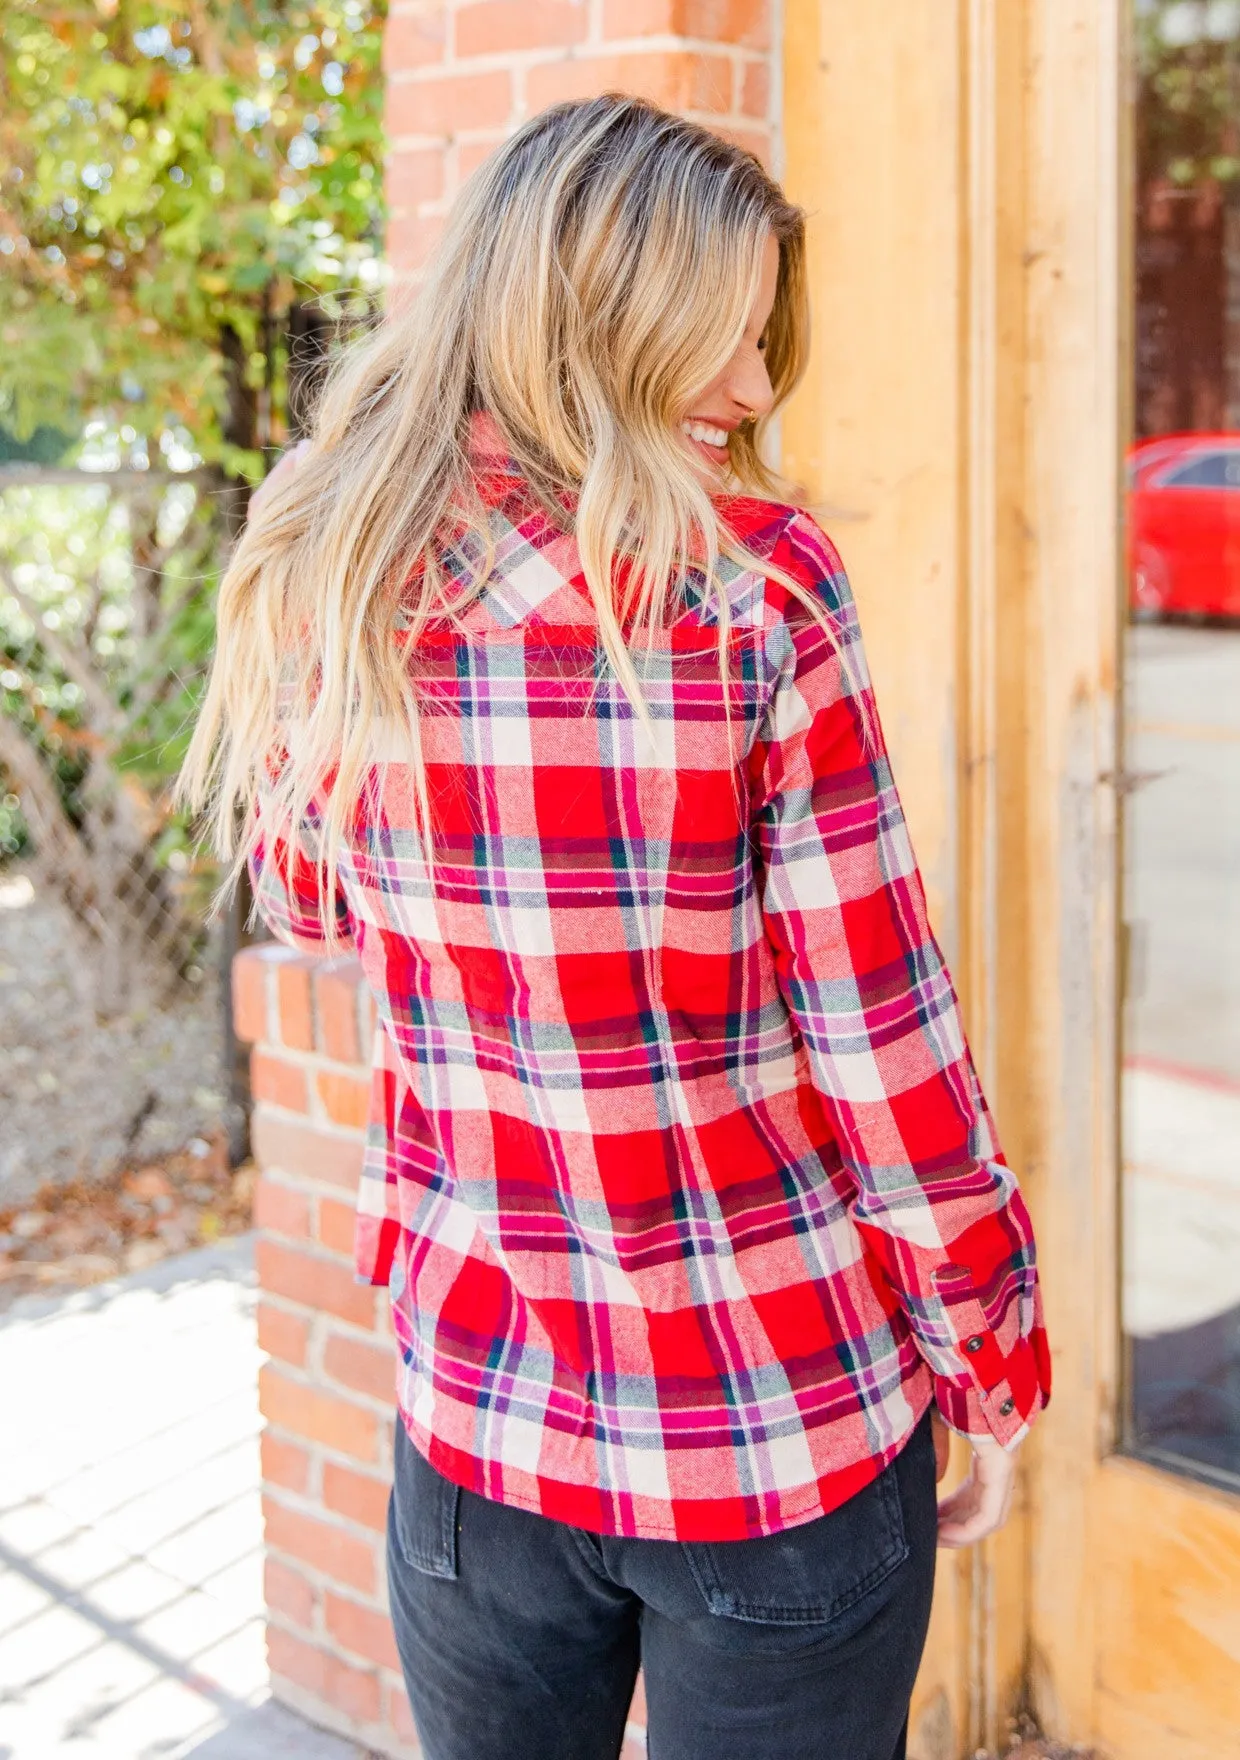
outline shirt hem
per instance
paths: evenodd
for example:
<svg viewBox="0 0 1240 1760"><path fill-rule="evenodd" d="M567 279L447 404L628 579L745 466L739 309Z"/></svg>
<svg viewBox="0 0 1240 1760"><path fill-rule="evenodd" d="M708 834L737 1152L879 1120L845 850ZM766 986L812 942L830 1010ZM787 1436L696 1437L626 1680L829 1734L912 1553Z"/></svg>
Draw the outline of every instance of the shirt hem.
<svg viewBox="0 0 1240 1760"><path fill-rule="evenodd" d="M657 1524L647 1520L624 1527L582 1520L569 1523L548 1514L542 1501L507 1491L501 1497L480 1488L475 1482L431 1459L427 1444L435 1442L432 1434L421 1435L402 1404L397 1409L412 1446L443 1479L490 1501L602 1536L665 1541L719 1541L767 1537L806 1524L837 1509L873 1482L904 1450L933 1401L933 1389L928 1375L915 1377L902 1388L913 1416L902 1436L886 1450L831 1465L831 1474L856 1470L864 1476L853 1478L845 1495L835 1499L823 1495L816 1480L791 1490L792 1497L799 1490L811 1493L804 1504L797 1503L776 1522L759 1524L747 1535L738 1534L735 1513L743 1494L734 1493L715 1499L679 1499L684 1508L693 1512L692 1523ZM561 1486L566 1492L607 1497L597 1486L586 1486L539 1475L549 1487ZM730 1516L719 1533L708 1532L710 1508L716 1507ZM484 1475L492 1463L470 1456Z"/></svg>

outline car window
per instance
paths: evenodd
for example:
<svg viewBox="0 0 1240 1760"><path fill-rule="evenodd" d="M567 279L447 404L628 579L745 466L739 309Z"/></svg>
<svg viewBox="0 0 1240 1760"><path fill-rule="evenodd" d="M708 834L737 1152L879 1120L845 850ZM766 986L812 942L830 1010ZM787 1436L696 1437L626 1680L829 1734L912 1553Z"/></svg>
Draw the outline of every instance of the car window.
<svg viewBox="0 0 1240 1760"><path fill-rule="evenodd" d="M1240 489L1240 450L1228 450L1200 453L1168 473L1163 480L1164 486Z"/></svg>
<svg viewBox="0 0 1240 1760"><path fill-rule="evenodd" d="M1129 451L1126 463L1131 478L1161 469L1183 457L1182 443L1164 440L1147 440Z"/></svg>

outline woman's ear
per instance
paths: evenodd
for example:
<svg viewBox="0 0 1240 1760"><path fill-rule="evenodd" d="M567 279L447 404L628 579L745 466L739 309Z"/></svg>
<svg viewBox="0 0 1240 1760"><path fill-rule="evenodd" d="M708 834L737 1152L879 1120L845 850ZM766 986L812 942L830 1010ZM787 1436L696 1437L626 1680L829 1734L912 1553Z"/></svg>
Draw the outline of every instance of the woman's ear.
<svg viewBox="0 0 1240 1760"><path fill-rule="evenodd" d="M291 448L284 451L268 474L251 494L248 511L251 516L269 493L277 481L295 471L300 456L309 448L310 440L304 437Z"/></svg>

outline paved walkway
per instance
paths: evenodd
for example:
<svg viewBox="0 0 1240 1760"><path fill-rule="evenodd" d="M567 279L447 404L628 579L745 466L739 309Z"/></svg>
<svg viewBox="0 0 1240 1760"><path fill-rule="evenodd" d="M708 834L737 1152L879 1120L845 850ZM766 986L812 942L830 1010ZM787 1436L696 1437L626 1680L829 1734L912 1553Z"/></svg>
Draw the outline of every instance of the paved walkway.
<svg viewBox="0 0 1240 1760"><path fill-rule="evenodd" d="M170 1260L124 1280L68 1295L25 1300L0 1319L0 1760L360 1760L363 1750L307 1726L269 1700L263 1637L255 1327L251 1242L244 1238Z"/></svg>

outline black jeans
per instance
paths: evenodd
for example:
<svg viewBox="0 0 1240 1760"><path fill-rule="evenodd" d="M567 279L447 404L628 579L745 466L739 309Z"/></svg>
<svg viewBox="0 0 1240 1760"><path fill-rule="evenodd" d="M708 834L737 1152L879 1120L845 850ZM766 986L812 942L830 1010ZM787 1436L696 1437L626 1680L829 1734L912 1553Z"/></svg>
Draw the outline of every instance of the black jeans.
<svg viewBox="0 0 1240 1760"><path fill-rule="evenodd" d="M895 1461L869 1486L827 1516L755 1541L691 1543L600 1536L460 1490L428 1466L397 1422L395 1481L388 1517L388 1580L396 1640L426 1760L617 1760L639 1663L645 1674L650 1760L904 1760L909 1702L927 1631L935 1567L936 1493L933 1444L927 1415Z"/></svg>

